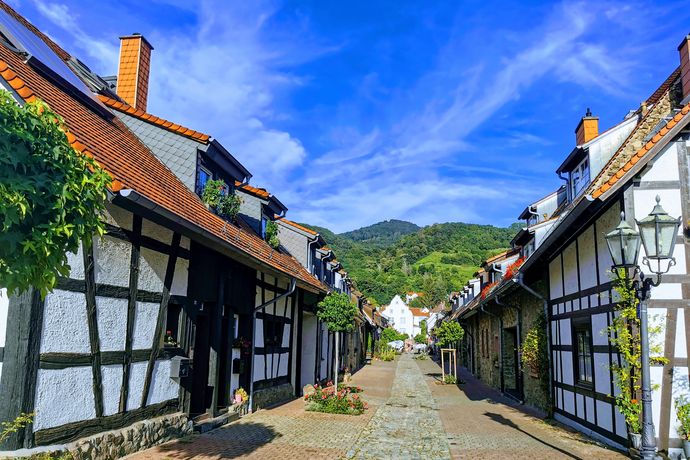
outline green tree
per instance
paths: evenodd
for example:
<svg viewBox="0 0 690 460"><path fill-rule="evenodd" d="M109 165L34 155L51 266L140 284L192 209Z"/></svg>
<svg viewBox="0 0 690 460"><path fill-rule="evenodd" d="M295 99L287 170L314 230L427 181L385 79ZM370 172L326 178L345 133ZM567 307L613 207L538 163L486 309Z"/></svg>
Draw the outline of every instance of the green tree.
<svg viewBox="0 0 690 460"><path fill-rule="evenodd" d="M349 331L354 328L354 319L358 311L357 306L353 303L348 295L344 293L335 292L331 292L321 301L317 305L317 316L321 321L325 323L330 331L335 332L335 362L334 371L335 375L334 382L336 390L338 385L339 355L339 333Z"/></svg>
<svg viewBox="0 0 690 460"><path fill-rule="evenodd" d="M380 341L386 344L393 341L400 340L405 340L408 338L408 334L398 332L397 330L390 326L382 330L380 337Z"/></svg>
<svg viewBox="0 0 690 460"><path fill-rule="evenodd" d="M68 276L70 269L67 258L67 252L77 252L81 241L90 246L93 235L101 235L106 231L101 216L105 208L106 188L110 183L110 177L91 157L76 151L67 140L63 120L44 103L38 100L19 106L7 91L0 91L0 285L12 292L23 292L34 286L44 296L55 287L58 276Z"/></svg>
<svg viewBox="0 0 690 460"><path fill-rule="evenodd" d="M438 344L442 347L455 347L461 341L464 336L464 331L460 324L454 321L444 321L436 331L436 335L438 340Z"/></svg>

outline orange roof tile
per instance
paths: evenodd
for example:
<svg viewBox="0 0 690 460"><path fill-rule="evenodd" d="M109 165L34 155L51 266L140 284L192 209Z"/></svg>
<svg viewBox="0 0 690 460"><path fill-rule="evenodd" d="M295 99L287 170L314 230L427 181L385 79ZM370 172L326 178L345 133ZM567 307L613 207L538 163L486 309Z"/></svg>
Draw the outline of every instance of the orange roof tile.
<svg viewBox="0 0 690 460"><path fill-rule="evenodd" d="M656 135L632 156L633 157L607 181L592 193L592 197L596 199L612 187L624 176L626 172L649 152L664 136L657 133ZM690 112L690 103L683 107L681 111L665 124L664 128L666 134Z"/></svg>
<svg viewBox="0 0 690 460"><path fill-rule="evenodd" d="M103 95L98 95L99 99L107 106L111 108L147 122L164 128L170 131L184 136L205 144L209 142L210 136L206 134L190 129L172 122L135 108L125 102L122 102Z"/></svg>
<svg viewBox="0 0 690 460"><path fill-rule="evenodd" d="M68 132L68 140L75 149L93 157L113 178L113 192L131 188L163 208L215 236L240 253L263 265L298 279L301 285L323 292L327 291L327 287L315 278L294 258L275 250L259 237L228 222L207 210L196 195L187 189L173 173L160 162L126 126L122 121L116 118L106 119L94 112L30 67L22 58L4 46L0 45L0 74L25 101L31 101L39 97L63 118ZM0 2L0 8L9 9L6 5Z"/></svg>
<svg viewBox="0 0 690 460"><path fill-rule="evenodd" d="M262 188L258 188L247 184L243 185L240 182L236 181L235 186L248 193L263 199L269 199L271 195L266 189Z"/></svg>
<svg viewBox="0 0 690 460"><path fill-rule="evenodd" d="M299 229L312 235L318 235L318 233L314 231L296 223L285 218L279 218L279 220L289 225Z"/></svg>
<svg viewBox="0 0 690 460"><path fill-rule="evenodd" d="M427 312L423 312L420 308L409 307L411 308L409 308L413 315L413 316L418 317L428 317L431 315Z"/></svg>

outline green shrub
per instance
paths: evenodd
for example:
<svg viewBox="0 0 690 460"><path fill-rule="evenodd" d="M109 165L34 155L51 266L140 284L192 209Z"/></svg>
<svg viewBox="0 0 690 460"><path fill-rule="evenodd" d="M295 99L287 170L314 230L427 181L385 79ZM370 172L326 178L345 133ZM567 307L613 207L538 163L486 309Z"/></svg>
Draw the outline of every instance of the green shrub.
<svg viewBox="0 0 690 460"><path fill-rule="evenodd" d="M408 338L408 334L401 333L396 330L392 327L389 326L382 331L380 335L380 341L387 344L393 341L400 340L405 340Z"/></svg>
<svg viewBox="0 0 690 460"><path fill-rule="evenodd" d="M682 439L686 440L690 440L690 403L685 396L683 396L676 399L674 403L678 420L680 422L680 426L678 430L677 430Z"/></svg>
<svg viewBox="0 0 690 460"><path fill-rule="evenodd" d="M206 182L202 195L202 201L206 204L214 208L219 215L234 220L239 212L242 201L241 197L233 193L229 193L228 188L223 180L218 179L216 180L210 180Z"/></svg>
<svg viewBox="0 0 690 460"><path fill-rule="evenodd" d="M386 347L381 349L379 353L379 358L383 361L392 361L394 360L396 355L396 351L392 348L390 347Z"/></svg>
<svg viewBox="0 0 690 460"><path fill-rule="evenodd" d="M438 340L438 344L442 347L456 346L462 339L464 335L464 331L460 324L455 321L444 321L436 331L436 335Z"/></svg>
<svg viewBox="0 0 690 460"><path fill-rule="evenodd" d="M265 234L265 239L272 248L277 249L280 245L280 241L278 235L278 225L273 221L268 221L266 225Z"/></svg>
<svg viewBox="0 0 690 460"><path fill-rule="evenodd" d="M450 374L446 374L444 378L444 383L447 384L457 384L457 379L454 375Z"/></svg>

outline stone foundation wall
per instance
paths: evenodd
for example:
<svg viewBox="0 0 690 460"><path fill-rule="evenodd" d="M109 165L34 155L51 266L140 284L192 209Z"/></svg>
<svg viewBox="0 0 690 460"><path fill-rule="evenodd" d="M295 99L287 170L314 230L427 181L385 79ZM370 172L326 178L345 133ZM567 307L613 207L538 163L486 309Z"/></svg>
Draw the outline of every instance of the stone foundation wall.
<svg viewBox="0 0 690 460"><path fill-rule="evenodd" d="M138 422L119 430L110 431L79 440L65 446L75 460L114 460L133 453L168 441L177 438L192 434L193 430L193 423L184 413L176 413Z"/></svg>
<svg viewBox="0 0 690 460"><path fill-rule="evenodd" d="M289 400L294 398L294 391L293 386L289 383L280 385L255 391L253 397L253 402L254 410L262 409L277 403Z"/></svg>

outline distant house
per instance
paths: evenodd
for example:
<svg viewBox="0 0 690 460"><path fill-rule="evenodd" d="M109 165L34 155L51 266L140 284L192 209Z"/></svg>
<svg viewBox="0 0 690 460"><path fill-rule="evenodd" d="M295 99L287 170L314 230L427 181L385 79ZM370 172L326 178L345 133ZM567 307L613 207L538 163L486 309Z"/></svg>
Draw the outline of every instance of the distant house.
<svg viewBox="0 0 690 460"><path fill-rule="evenodd" d="M387 320L389 325L396 329L399 332L407 334L411 338L420 333L421 329L420 325L421 321L429 319L429 310L425 308L412 308L397 294L381 313ZM408 295L407 298L413 299L417 297Z"/></svg>

